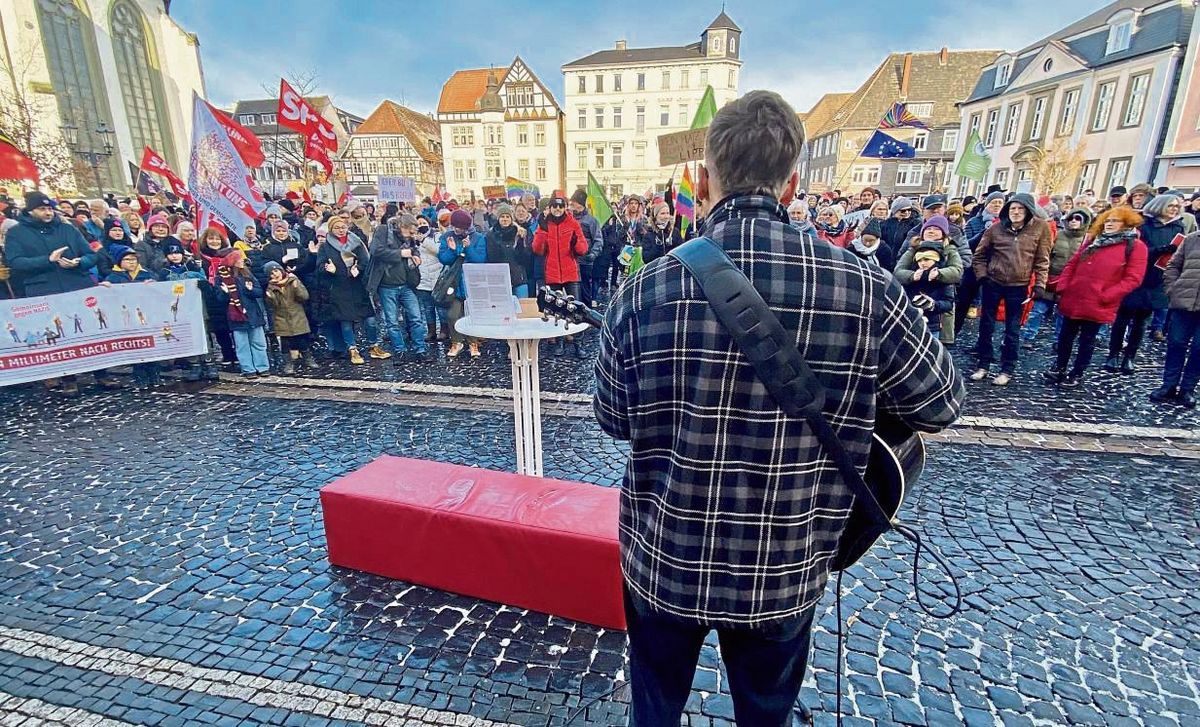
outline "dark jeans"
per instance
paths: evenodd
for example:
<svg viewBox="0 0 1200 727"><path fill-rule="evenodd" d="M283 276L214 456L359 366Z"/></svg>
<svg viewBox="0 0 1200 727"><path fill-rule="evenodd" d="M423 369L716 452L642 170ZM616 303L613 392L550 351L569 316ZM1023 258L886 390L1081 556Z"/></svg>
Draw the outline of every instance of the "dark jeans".
<svg viewBox="0 0 1200 727"><path fill-rule="evenodd" d="M441 325L445 325L447 317L446 309L436 304L433 299L431 291L418 290L416 294L421 307L422 318L436 333Z"/></svg>
<svg viewBox="0 0 1200 727"><path fill-rule="evenodd" d="M979 293L980 285L971 267L967 267L964 271L962 279L958 286L955 313L954 330L956 334L960 332L965 322L969 308L974 302Z"/></svg>
<svg viewBox="0 0 1200 727"><path fill-rule="evenodd" d="M580 271L579 296L576 296L587 305L591 307L594 303L596 293L597 283L593 278L592 265L581 260L579 265Z"/></svg>
<svg viewBox="0 0 1200 727"><path fill-rule="evenodd" d="M1004 301L1006 312L1005 327L1001 352L1001 372L1014 374L1019 356L1022 307L1028 295L1028 286L1002 286L986 280L982 282L982 303L979 319L980 323L979 336L976 353L979 368L988 369L994 361L993 335L996 324L996 316L1000 300Z"/></svg>
<svg viewBox="0 0 1200 727"><path fill-rule="evenodd" d="M803 680L809 652L814 609L810 609L785 626L768 629L717 629L722 658L725 664L737 724L759 727L786 727L793 724L792 714ZM683 623L667 616L638 611L627 592L625 601L632 695L629 727L659 727L678 724L690 692L701 647L711 628Z"/></svg>
<svg viewBox="0 0 1200 727"><path fill-rule="evenodd" d="M1170 314L1170 324L1167 330L1168 339L1163 381L1164 387L1178 387L1182 393L1193 394L1200 380L1200 311L1172 310Z"/></svg>
<svg viewBox="0 0 1200 727"><path fill-rule="evenodd" d="M217 341L222 353L222 358L225 363L232 363L237 361L236 351L232 334L230 330L227 329L223 330L214 330L213 334Z"/></svg>
<svg viewBox="0 0 1200 727"><path fill-rule="evenodd" d="M396 354L402 353L409 348L417 353L424 353L426 349L426 328L416 291L408 286L391 287L381 286L378 291L384 325ZM409 343L406 343L405 334L407 328Z"/></svg>
<svg viewBox="0 0 1200 727"><path fill-rule="evenodd" d="M1136 355L1144 337L1146 324L1154 311L1139 309L1128 309L1123 307L1118 310L1116 319L1112 326L1109 343L1109 357L1120 357L1122 353L1131 358Z"/></svg>
<svg viewBox="0 0 1200 727"><path fill-rule="evenodd" d="M1056 369L1060 371L1066 371L1077 336L1079 340L1079 346L1075 364L1070 373L1076 376L1081 376L1088 367L1094 354L1096 340L1101 324L1091 321L1071 319L1064 319L1063 326L1057 344L1057 354Z"/></svg>

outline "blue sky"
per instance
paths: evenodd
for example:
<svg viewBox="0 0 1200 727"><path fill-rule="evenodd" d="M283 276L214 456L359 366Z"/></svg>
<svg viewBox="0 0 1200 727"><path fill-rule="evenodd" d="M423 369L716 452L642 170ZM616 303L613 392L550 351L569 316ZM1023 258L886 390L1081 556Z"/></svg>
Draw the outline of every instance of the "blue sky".
<svg viewBox="0 0 1200 727"><path fill-rule="evenodd" d="M563 98L562 64L626 39L631 47L686 44L698 40L700 32L721 11L721 2L670 3L646 13L647 3L580 3L510 0L500 3L316 0L174 0L171 13L184 28L198 34L209 97L221 106L243 98L264 98L263 83L277 90L279 77L293 71L311 71L318 77L317 93L329 94L337 105L365 117L385 97L422 111L434 111L441 86L456 69L507 65L519 53L562 102ZM805 111L825 92L855 90L889 51L953 49L1019 49L1103 6L1094 0L1011 0L1003 5L969 0L932 0L901 3L863 2L787 2L728 0L725 11L743 28L741 92L764 87L781 92L799 111Z"/></svg>

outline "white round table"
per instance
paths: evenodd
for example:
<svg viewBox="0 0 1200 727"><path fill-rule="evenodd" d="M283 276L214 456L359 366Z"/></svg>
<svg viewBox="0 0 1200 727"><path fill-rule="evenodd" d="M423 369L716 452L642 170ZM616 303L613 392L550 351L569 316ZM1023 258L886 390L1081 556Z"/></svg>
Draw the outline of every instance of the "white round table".
<svg viewBox="0 0 1200 727"><path fill-rule="evenodd" d="M538 357L538 345L541 340L579 334L588 329L587 324L569 324L533 318L520 318L510 324L482 324L473 322L470 316L465 316L456 322L456 330L463 335L476 338L505 340L509 343L513 382L512 386L517 470L519 474L543 477L543 461L541 435L540 381Z"/></svg>

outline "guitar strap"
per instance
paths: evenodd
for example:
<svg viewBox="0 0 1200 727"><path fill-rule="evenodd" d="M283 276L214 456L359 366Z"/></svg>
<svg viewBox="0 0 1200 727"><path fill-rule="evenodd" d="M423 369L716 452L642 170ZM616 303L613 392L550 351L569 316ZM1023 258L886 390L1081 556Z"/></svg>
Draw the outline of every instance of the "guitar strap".
<svg viewBox="0 0 1200 727"><path fill-rule="evenodd" d="M867 506L877 535L895 526L863 478L854 462L823 413L825 390L776 316L745 274L734 264L718 243L707 237L700 237L687 242L671 252L689 271L723 326L753 366L757 375L779 407L788 415L805 420L845 480Z"/></svg>

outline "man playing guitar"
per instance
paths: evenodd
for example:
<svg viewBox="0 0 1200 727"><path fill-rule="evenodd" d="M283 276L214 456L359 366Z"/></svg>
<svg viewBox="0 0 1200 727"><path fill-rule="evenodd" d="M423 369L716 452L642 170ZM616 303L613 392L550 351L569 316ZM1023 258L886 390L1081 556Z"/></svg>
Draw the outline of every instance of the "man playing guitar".
<svg viewBox="0 0 1200 727"><path fill-rule="evenodd" d="M717 629L738 724L759 727L789 726L806 667L814 609L824 588L854 503L854 492L804 419L783 412L725 326L680 255L673 253L648 264L616 293L602 328L594 408L604 431L632 445L621 493L620 529L632 689L630 724L640 727L679 724L703 641L710 630ZM893 278L847 252L791 228L784 208L796 190L803 133L794 110L775 93L756 90L725 106L710 125L697 193L709 211L704 229L760 294L825 391L821 412L861 472L866 470L877 412L918 431L938 431L958 417L964 387L948 356Z"/></svg>

